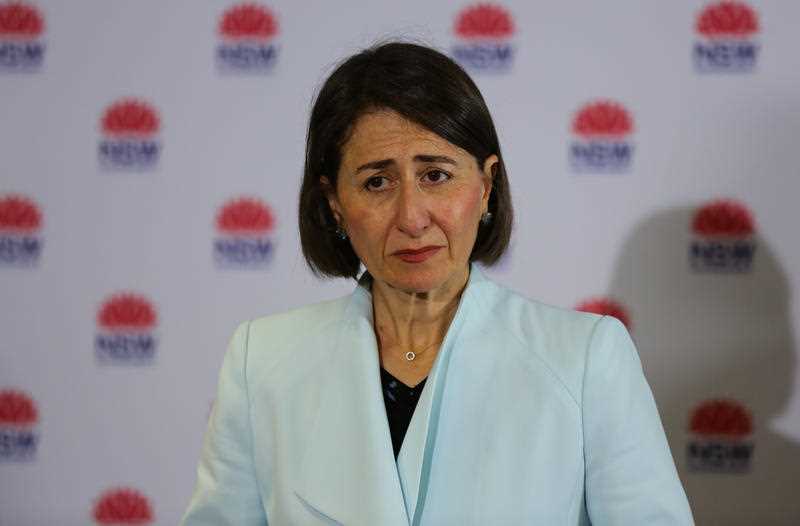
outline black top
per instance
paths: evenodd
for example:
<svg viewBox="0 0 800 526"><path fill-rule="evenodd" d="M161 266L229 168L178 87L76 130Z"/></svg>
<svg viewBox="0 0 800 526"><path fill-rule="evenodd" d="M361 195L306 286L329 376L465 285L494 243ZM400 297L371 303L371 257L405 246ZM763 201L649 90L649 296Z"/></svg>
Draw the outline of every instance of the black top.
<svg viewBox="0 0 800 526"><path fill-rule="evenodd" d="M407 386L381 367L381 380L387 417L391 435L395 459L398 455L405 435L421 392L422 392L427 377L414 387Z"/></svg>

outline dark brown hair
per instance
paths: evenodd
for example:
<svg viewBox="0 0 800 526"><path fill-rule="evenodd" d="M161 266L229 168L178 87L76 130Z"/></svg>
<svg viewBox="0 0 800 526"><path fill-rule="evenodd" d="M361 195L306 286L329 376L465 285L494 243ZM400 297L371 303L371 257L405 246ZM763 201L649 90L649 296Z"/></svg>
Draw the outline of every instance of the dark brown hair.
<svg viewBox="0 0 800 526"><path fill-rule="evenodd" d="M496 131L490 113L476 85L464 70L447 56L433 49L412 43L393 42L378 45L351 56L339 65L321 87L313 106L308 127L304 173L299 200L299 228L303 254L312 271L319 276L357 278L360 262L348 240L336 236L336 222L330 209L320 177L325 176L335 189L341 157L341 150L358 118L368 111L384 109L392 110L473 155L481 168L489 156L495 154L500 161L494 166L493 185L488 208L492 215L491 221L481 225L469 259L490 265L496 262L507 248L512 230L513 212L507 176Z"/></svg>

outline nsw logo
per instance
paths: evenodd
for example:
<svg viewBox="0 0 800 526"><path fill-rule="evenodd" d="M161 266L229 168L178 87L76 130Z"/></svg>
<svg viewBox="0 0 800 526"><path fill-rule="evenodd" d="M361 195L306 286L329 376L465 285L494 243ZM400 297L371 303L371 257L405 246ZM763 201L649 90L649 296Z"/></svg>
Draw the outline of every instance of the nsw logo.
<svg viewBox="0 0 800 526"><path fill-rule="evenodd" d="M31 199L20 195L11 194L0 197L0 265L7 266L30 266L38 263L42 250L43 242L40 232L42 221L42 215L38 206Z"/></svg>
<svg viewBox="0 0 800 526"><path fill-rule="evenodd" d="M216 49L216 61L218 69L223 72L243 72L266 73L273 69L279 55L279 48L275 40L279 32L279 25L273 12L265 6L254 3L242 3L231 7L224 12L218 26L219 42Z"/></svg>
<svg viewBox="0 0 800 526"><path fill-rule="evenodd" d="M454 31L457 41L452 50L454 58L464 67L473 71L482 71L500 72L508 70L512 65L514 53L514 47L511 41L515 31L513 19L507 10L498 5L481 3L464 9L457 16L454 26Z"/></svg>
<svg viewBox="0 0 800 526"><path fill-rule="evenodd" d="M95 501L92 513L95 524L100 525L138 525L142 526L152 524L154 520L154 514L153 509L147 497L137 490L129 487L118 487L109 489L102 493Z"/></svg>
<svg viewBox="0 0 800 526"><path fill-rule="evenodd" d="M263 268L269 264L274 250L272 235L275 225L274 215L268 206L258 198L250 197L240 197L229 200L218 211L215 222L217 234L213 246L214 258L217 265L224 268Z"/></svg>
<svg viewBox="0 0 800 526"><path fill-rule="evenodd" d="M616 317L630 332L632 328L631 319L628 309L621 303L612 298L604 297L595 297L584 300L576 305L575 310L585 312Z"/></svg>
<svg viewBox="0 0 800 526"><path fill-rule="evenodd" d="M157 111L146 101L126 97L110 105L105 111L101 120L102 137L99 143L98 154L100 165L105 168L117 171L122 170L142 171L154 168L158 162L161 150L161 144L157 135L160 129L160 121Z"/></svg>
<svg viewBox="0 0 800 526"><path fill-rule="evenodd" d="M585 104L575 115L571 124L573 137L569 150L569 158L572 169L578 173L623 173L628 171L632 162L634 146L630 138L634 128L632 117L625 107L617 102L609 100L598 100Z"/></svg>
<svg viewBox="0 0 800 526"><path fill-rule="evenodd" d="M715 399L703 402L693 410L690 419L690 438L687 449L688 465L691 470L699 472L724 473L740 473L749 471L755 445L751 439L753 428L751 414L741 403L726 399Z"/></svg>
<svg viewBox="0 0 800 526"><path fill-rule="evenodd" d="M720 199L708 203L700 207L694 215L691 226L694 236L689 245L689 260L692 269L699 272L743 273L751 271L756 247L753 237L755 230L753 216L744 204L728 199Z"/></svg>
<svg viewBox="0 0 800 526"><path fill-rule="evenodd" d="M759 30L758 16L752 7L742 2L724 0L706 6L699 14L696 21L695 29L698 37L694 45L693 56L696 70L700 72L751 72L756 67L759 45L754 39Z"/></svg>
<svg viewBox="0 0 800 526"><path fill-rule="evenodd" d="M18 1L0 2L0 71L11 72L33 72L39 70L43 63L45 51L45 45L42 39L45 25L43 17L38 9L29 3Z"/></svg>
<svg viewBox="0 0 800 526"><path fill-rule="evenodd" d="M38 413L35 403L29 395L16 389L2 389L0 393L0 461L28 461L34 459L39 438L37 429Z"/></svg>
<svg viewBox="0 0 800 526"><path fill-rule="evenodd" d="M148 365L154 362L157 345L155 330L157 323L157 314L153 305L146 297L130 292L120 292L109 297L102 305L97 314L97 333L95 339L95 348L96 358L100 364L141 365Z"/></svg>

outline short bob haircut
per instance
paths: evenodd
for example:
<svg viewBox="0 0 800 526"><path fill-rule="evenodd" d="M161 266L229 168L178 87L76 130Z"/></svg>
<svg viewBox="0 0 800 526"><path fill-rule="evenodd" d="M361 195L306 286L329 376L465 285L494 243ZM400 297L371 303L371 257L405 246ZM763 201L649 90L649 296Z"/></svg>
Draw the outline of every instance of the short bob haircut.
<svg viewBox="0 0 800 526"><path fill-rule="evenodd" d="M499 160L495 167L488 209L492 216L487 224L481 223L469 260L491 265L499 260L508 246L513 222L513 213L507 175L495 127L485 102L476 85L464 70L447 56L433 49L412 43L392 42L374 46L348 58L337 67L321 87L312 109L308 129L304 173L299 200L299 228L303 254L311 270L319 277L358 277L361 262L347 239L336 236L336 221L329 206L320 178L324 175L335 189L341 158L341 151L359 117L368 112L388 109L429 130L473 155L481 168L489 156L496 154Z"/></svg>

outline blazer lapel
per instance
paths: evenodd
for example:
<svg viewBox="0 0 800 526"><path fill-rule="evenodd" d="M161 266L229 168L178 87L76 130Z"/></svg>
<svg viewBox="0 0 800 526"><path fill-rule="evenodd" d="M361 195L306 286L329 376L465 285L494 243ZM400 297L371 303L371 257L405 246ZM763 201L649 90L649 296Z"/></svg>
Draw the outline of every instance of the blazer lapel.
<svg viewBox="0 0 800 526"><path fill-rule="evenodd" d="M409 524L393 454L380 383L378 354L372 323L371 296L361 284L355 291L348 307L321 384L322 395L317 417L311 431L311 438L304 455L296 494L307 506L337 522L348 525L371 524L397 526Z"/></svg>
<svg viewBox="0 0 800 526"><path fill-rule="evenodd" d="M473 298L480 283L486 281L479 269L473 264L468 283L429 376L406 434L396 464L394 460L380 382L378 352L373 329L371 295L363 282L356 288L346 312L322 384L322 399L309 443L302 462L297 495L307 506L341 524L379 524L383 526L419 526L427 492L432 456L436 441L440 410L450 359L465 321L470 315Z"/></svg>
<svg viewBox="0 0 800 526"><path fill-rule="evenodd" d="M463 293L455 316L451 324L426 382L399 452L397 464L407 512L411 526L419 525L425 504L431 467L432 455L435 447L442 399L447 379L447 375L453 350L457 345L462 326L470 314L472 297L476 293L475 289L485 278L474 264L471 268L469 281Z"/></svg>

